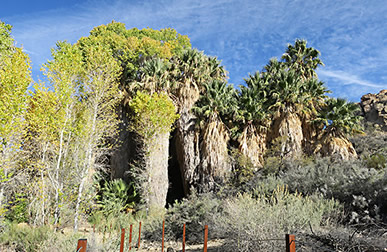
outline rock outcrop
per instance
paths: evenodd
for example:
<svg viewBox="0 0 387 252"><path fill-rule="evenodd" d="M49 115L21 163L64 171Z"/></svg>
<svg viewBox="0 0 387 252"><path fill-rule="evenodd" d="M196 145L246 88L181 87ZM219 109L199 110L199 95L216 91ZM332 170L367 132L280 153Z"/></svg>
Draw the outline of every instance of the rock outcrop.
<svg viewBox="0 0 387 252"><path fill-rule="evenodd" d="M382 130L387 131L387 89L383 89L385 90L381 90L378 94L372 94L370 93L363 96L361 98L360 106L362 111L362 115L363 115L366 121L379 125Z"/></svg>

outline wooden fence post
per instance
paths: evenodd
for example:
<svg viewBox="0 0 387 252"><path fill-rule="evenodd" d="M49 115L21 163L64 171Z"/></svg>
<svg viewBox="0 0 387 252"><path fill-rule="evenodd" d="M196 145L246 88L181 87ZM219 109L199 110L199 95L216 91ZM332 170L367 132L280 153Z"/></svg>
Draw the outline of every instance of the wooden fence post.
<svg viewBox="0 0 387 252"><path fill-rule="evenodd" d="M203 251L206 252L207 252L207 248L208 234L208 225L205 225L204 234L204 244Z"/></svg>
<svg viewBox="0 0 387 252"><path fill-rule="evenodd" d="M286 242L286 252L296 252L295 235L286 234L285 238Z"/></svg>
<svg viewBox="0 0 387 252"><path fill-rule="evenodd" d="M77 250L75 251L80 252L86 252L87 246L87 239L79 239L78 242L77 246Z"/></svg>
<svg viewBox="0 0 387 252"><path fill-rule="evenodd" d="M182 252L185 252L185 237L186 229L186 225L184 222L183 227L183 235L182 248Z"/></svg>
<svg viewBox="0 0 387 252"><path fill-rule="evenodd" d="M129 252L131 250L132 236L132 232L133 224L130 224L130 228L129 239Z"/></svg>
<svg viewBox="0 0 387 252"><path fill-rule="evenodd" d="M125 230L123 227L121 230L121 241L120 248L120 252L123 252L124 250L125 236Z"/></svg>
<svg viewBox="0 0 387 252"><path fill-rule="evenodd" d="M141 220L139 223L139 229L138 244L138 250L140 248L141 234Z"/></svg>
<svg viewBox="0 0 387 252"><path fill-rule="evenodd" d="M164 242L165 228L165 220L163 220L162 229L162 250L160 251L164 252Z"/></svg>

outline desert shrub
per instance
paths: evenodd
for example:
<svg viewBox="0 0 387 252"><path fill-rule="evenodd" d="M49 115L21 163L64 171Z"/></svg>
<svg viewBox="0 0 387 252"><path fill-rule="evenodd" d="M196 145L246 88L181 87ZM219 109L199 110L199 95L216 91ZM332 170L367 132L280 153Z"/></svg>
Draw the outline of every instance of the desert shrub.
<svg viewBox="0 0 387 252"><path fill-rule="evenodd" d="M65 252L73 252L76 248L78 239L85 238L88 240L88 251L93 251L97 252L101 251L118 251L120 243L118 230L115 235L116 239L102 239L94 233L81 233L79 232L75 233L70 230L59 232L54 232L54 230L48 226L34 227L24 224L14 224L8 223L7 228L0 232L0 251L20 251L33 252L37 251L48 252L52 251Z"/></svg>
<svg viewBox="0 0 387 252"><path fill-rule="evenodd" d="M101 179L97 185L96 185L98 193L96 200L97 200L97 204L94 209L89 209L90 213L88 220L91 224L95 224L98 231L104 234L113 232L113 230L121 230L119 229L129 227L130 223L134 223L134 218L132 214L136 203L138 195L134 186L133 183L129 184L122 180L123 179L107 180Z"/></svg>
<svg viewBox="0 0 387 252"><path fill-rule="evenodd" d="M297 193L291 193L283 186L278 188L270 195L264 194L259 192L254 195L247 193L240 194L236 197L224 200L224 212L215 219L215 232L219 235L227 238L227 243L224 249L230 251L284 251L283 242L279 241L270 241L267 239L283 239L284 234L302 230L309 229L309 226L316 227L327 224L333 220L329 217L339 214L340 206L336 200L328 200L317 197L304 197Z"/></svg>
<svg viewBox="0 0 387 252"><path fill-rule="evenodd" d="M20 224L8 223L6 228L0 233L0 243L7 246L14 247L16 251L42 251L40 246L50 237L52 231L46 226L31 228L27 224L23 225Z"/></svg>
<svg viewBox="0 0 387 252"><path fill-rule="evenodd" d="M183 199L181 202L177 202L172 206L168 210L165 217L166 224L166 230L170 238L175 239L180 239L182 236L183 224L186 224L186 238L187 242L203 242L203 233L204 225L212 226L216 218L221 212L221 203L220 199L216 198L214 194L207 193L205 194L193 194L188 198ZM161 224L159 226L161 229Z"/></svg>
<svg viewBox="0 0 387 252"><path fill-rule="evenodd" d="M254 173L256 169L250 159L242 154L238 149L235 148L230 151L230 156L232 163L233 170L227 179L228 184L233 187L238 187L244 184L250 180L254 175Z"/></svg>
<svg viewBox="0 0 387 252"><path fill-rule="evenodd" d="M377 153L363 157L364 160L367 167L379 170L386 168L387 164L387 155L384 155Z"/></svg>
<svg viewBox="0 0 387 252"><path fill-rule="evenodd" d="M158 208L151 208L148 212L145 210L140 211L136 216L137 220L142 222L142 233L145 239L147 239L153 241L161 241L162 237L162 223L163 221L166 217L166 209L162 208L156 209ZM169 229L167 223L166 225L166 237L171 237L170 234Z"/></svg>
<svg viewBox="0 0 387 252"><path fill-rule="evenodd" d="M362 160L342 161L339 160L333 161L329 158L315 158L315 160L309 161L301 160L290 162L285 162L282 170L276 174L270 174L267 176L259 176L250 182L250 190L258 186L262 192L271 192L276 184L288 185L290 192L298 191L306 195L318 194L328 199L335 198L344 204L347 215L346 221L350 223L368 223L378 221L386 221L387 213L387 203L384 198L387 198L387 179L386 170L381 169L377 170L372 168L368 168Z"/></svg>

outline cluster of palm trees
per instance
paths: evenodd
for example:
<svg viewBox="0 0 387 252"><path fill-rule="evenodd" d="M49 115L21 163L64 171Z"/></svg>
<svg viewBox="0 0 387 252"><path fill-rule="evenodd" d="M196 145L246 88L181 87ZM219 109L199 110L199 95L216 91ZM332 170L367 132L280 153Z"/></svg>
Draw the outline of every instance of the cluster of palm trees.
<svg viewBox="0 0 387 252"><path fill-rule="evenodd" d="M245 79L245 84L238 89L227 83L227 73L216 58L207 56L195 49L186 48L170 57L160 57L156 55L140 55L137 62L137 69L129 75L123 75L123 90L126 95L124 107L134 98L139 91L150 94L163 93L174 105L179 117L171 127L175 128L174 137L176 152L186 195L190 192L191 187L205 187L209 190L232 169L229 152L232 146L238 148L241 154L248 158L257 169L264 166L265 152L275 144L279 144L280 157L289 158L304 154L338 155L343 158L355 157L356 153L346 135L359 131L359 117L355 116L357 106L340 99L327 98L328 91L322 82L317 79L316 68L323 64L319 58L319 51L307 45L306 40L296 40L294 45L289 45L280 60L271 59L261 72L257 72ZM148 154L148 158L157 157L167 167L168 152ZM156 133L160 144L165 145L171 134L160 134Z"/></svg>
<svg viewBox="0 0 387 252"><path fill-rule="evenodd" d="M341 99L327 98L328 92L323 82L318 80L315 69L323 64L319 58L319 51L307 46L307 41L297 39L294 45L289 45L281 60L271 59L261 72L257 72L245 79L245 84L236 90L225 83L211 82L204 85L205 89L195 106L194 111L200 119L205 121L204 125L212 127L212 145L222 149L211 153L226 153L224 142L231 138L237 139L239 149L242 154L249 158L256 167L262 167L264 163L264 156L266 149L279 142L280 155L284 157L292 157L302 154L309 154L317 153L326 156L335 154L344 159L356 157L356 153L347 138L349 134L361 132L359 121L360 117L356 115L357 105ZM209 138L202 138L203 146L209 146ZM210 130L206 127L204 132ZM208 133L202 135L208 136Z"/></svg>
<svg viewBox="0 0 387 252"><path fill-rule="evenodd" d="M232 170L232 166L229 154L231 147L235 147L258 169L264 166L264 159L267 149L278 144L280 158L291 158L305 154L309 155L318 154L323 156L336 155L343 159L356 158L356 153L351 143L347 138L350 134L361 132L359 121L360 117L356 115L357 105L341 99L327 98L328 91L323 82L318 79L316 69L322 62L318 57L320 51L308 46L306 40L296 40L295 45L289 45L281 60L271 59L261 72L257 72L245 79L245 84L236 89L226 81L226 72L216 58L207 56L195 49L188 49L182 55L166 60L152 58L145 60L139 69L140 76L136 83L150 92L166 92L173 102L180 117L175 124L177 154L183 181L185 193L189 193L191 187L210 190Z"/></svg>

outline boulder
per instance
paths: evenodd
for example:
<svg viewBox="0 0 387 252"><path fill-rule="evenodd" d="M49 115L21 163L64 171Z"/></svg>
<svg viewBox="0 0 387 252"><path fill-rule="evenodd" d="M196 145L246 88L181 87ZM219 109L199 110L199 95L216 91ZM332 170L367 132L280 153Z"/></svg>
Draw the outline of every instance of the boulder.
<svg viewBox="0 0 387 252"><path fill-rule="evenodd" d="M379 125L382 130L387 131L387 89L383 89L385 90L381 90L378 94L372 94L370 93L363 96L362 96L360 104L361 110L362 108L362 113L366 121L375 124Z"/></svg>

